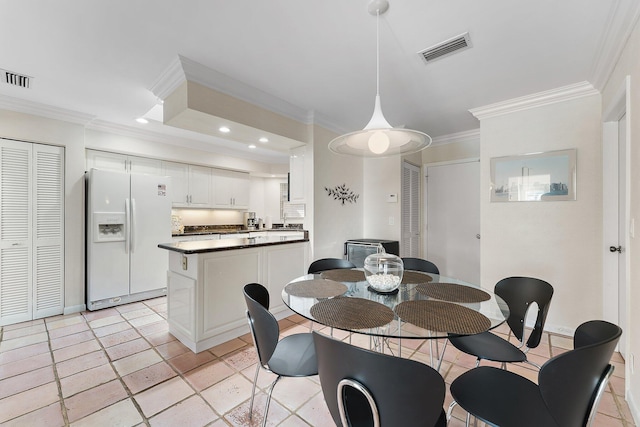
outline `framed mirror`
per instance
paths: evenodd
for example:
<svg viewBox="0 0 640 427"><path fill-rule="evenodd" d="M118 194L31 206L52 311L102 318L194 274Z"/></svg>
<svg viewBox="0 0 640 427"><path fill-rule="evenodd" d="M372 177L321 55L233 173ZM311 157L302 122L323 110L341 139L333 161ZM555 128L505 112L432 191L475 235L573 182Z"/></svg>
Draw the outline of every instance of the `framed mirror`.
<svg viewBox="0 0 640 427"><path fill-rule="evenodd" d="M576 200L576 149L562 150L492 158L490 162L491 174L491 202L543 201L565 201Z"/></svg>

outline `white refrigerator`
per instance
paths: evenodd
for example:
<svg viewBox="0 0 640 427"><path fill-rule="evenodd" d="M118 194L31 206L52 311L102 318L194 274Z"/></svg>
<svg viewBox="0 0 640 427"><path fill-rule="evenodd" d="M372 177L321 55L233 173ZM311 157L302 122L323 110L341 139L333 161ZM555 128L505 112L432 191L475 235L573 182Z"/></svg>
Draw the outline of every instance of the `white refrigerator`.
<svg viewBox="0 0 640 427"><path fill-rule="evenodd" d="M171 242L171 214L170 177L125 173L96 169L91 169L86 175L86 303L89 311L160 296L166 294L168 251L156 247L160 243Z"/></svg>

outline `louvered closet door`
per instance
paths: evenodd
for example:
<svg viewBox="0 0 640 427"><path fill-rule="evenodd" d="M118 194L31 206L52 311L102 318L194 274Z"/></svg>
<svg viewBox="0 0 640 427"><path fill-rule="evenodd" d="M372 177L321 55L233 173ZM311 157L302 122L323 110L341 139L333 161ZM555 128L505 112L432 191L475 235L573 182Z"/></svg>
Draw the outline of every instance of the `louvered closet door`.
<svg viewBox="0 0 640 427"><path fill-rule="evenodd" d="M34 230L33 241L34 249L33 318L39 318L63 313L64 305L64 209L64 153L62 148L35 144L33 148L34 176Z"/></svg>
<svg viewBox="0 0 640 427"><path fill-rule="evenodd" d="M64 176L63 172L64 152L62 148L0 139L0 326L62 313L64 308L64 237L63 225Z"/></svg>
<svg viewBox="0 0 640 427"><path fill-rule="evenodd" d="M0 139L0 325L14 323L32 319L32 160L32 144L11 141Z"/></svg>
<svg viewBox="0 0 640 427"><path fill-rule="evenodd" d="M420 257L420 167L411 164L403 161L402 172L402 191L401 208L402 222L401 227L402 231L401 256L406 257Z"/></svg>

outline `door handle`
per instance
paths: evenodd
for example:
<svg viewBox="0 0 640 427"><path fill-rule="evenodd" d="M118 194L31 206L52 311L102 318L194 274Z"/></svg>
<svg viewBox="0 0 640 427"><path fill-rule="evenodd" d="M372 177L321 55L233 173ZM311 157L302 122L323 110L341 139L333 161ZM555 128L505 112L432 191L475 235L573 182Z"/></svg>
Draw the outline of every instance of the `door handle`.
<svg viewBox="0 0 640 427"><path fill-rule="evenodd" d="M609 249L611 253L616 252L621 253L622 251L622 250L621 246L616 246L618 247L612 246L611 245Z"/></svg>
<svg viewBox="0 0 640 427"><path fill-rule="evenodd" d="M476 239L480 239L481 237L481 235L480 234L476 234L475 238L476 236Z"/></svg>

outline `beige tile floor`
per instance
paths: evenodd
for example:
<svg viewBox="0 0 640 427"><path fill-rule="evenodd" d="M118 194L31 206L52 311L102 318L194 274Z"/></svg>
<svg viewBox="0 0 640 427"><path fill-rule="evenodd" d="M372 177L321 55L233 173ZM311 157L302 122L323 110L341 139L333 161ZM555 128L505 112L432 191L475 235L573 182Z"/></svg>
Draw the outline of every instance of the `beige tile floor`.
<svg viewBox="0 0 640 427"><path fill-rule="evenodd" d="M250 336L246 335L195 355L167 332L165 297L146 301L103 310L49 318L2 327L0 331L0 425L5 426L200 426L240 426L257 425L261 422L266 389L274 376L261 371L259 378L260 392L256 399L253 421L248 418L251 383L257 360ZM268 426L329 426L333 424L324 402L317 376L309 378L283 379L275 388L268 418ZM623 399L624 377L623 360L617 353L612 360L617 369L601 402L595 426L634 426L627 404ZM474 359L448 346L441 372L447 384L474 365ZM571 341L565 337L545 335L543 342L529 358L540 364L550 357L571 347ZM404 340L401 356L429 363L429 346L426 342ZM308 331L308 322L297 315L280 321L282 335ZM457 408L449 425L455 427L463 425L464 412ZM536 379L536 372L526 367L514 367L509 368L532 379ZM369 346L368 339L353 334L353 344ZM444 405L451 403L448 395ZM344 333L340 338L348 339Z"/></svg>

